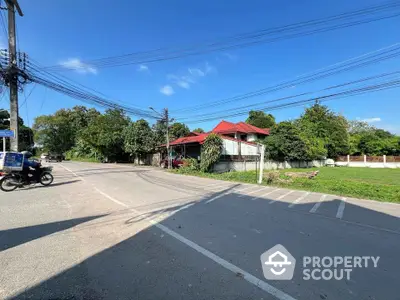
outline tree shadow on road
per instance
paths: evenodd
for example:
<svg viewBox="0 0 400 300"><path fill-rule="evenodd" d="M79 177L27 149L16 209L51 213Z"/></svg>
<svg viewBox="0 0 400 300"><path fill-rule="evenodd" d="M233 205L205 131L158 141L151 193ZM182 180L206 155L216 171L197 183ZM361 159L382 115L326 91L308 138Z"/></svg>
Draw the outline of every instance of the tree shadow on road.
<svg viewBox="0 0 400 300"><path fill-rule="evenodd" d="M274 299L271 295L246 281L243 275L231 272L200 253L189 244L181 242L185 239L263 280L260 258L261 253L278 244L284 245L298 260L298 265L292 282L276 281L269 283L299 300L328 299L394 299L397 294L397 267L400 267L396 249L400 247L399 234L382 230L377 226L396 226L398 218L346 202L346 211L369 219L374 218L380 223L373 227L364 226L356 221L339 220L334 215L312 214L308 212L316 202L296 205L290 209L285 201L269 202L277 198L257 198L236 193L231 187L215 192L167 180L146 178L154 183L173 190L189 188L193 191L204 193L198 201L189 202L192 206L182 210L184 204L150 212L138 213L133 217L129 207L116 214L115 219L129 227L134 223L146 222L150 225L134 235L58 274L16 295L11 299L212 299ZM351 281L302 281L301 257L305 255L333 256L342 255L378 255L382 257L379 269L355 271ZM341 203L340 199L335 199L321 205L336 207ZM106 222L100 225L111 226Z"/></svg>
<svg viewBox="0 0 400 300"><path fill-rule="evenodd" d="M0 252L20 245L45 236L74 227L82 223L91 221L95 219L103 217L105 215L97 215L95 216L91 216L49 223L25 227L15 228L0 231Z"/></svg>

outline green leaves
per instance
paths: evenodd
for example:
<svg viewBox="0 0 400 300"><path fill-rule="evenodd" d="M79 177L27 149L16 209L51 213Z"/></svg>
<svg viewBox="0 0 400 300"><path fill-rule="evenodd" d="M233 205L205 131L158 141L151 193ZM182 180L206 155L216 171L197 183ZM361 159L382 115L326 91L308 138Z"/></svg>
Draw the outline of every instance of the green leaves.
<svg viewBox="0 0 400 300"><path fill-rule="evenodd" d="M146 153L153 151L156 145L155 143L154 134L149 125L147 121L142 119L135 122L130 123L130 125L125 128L123 132L124 142L124 150L128 153L132 155L138 155Z"/></svg>
<svg viewBox="0 0 400 300"><path fill-rule="evenodd" d="M246 119L246 123L261 128L270 128L275 125L275 118L273 115L264 113L263 111L255 111L251 110L249 113L249 117Z"/></svg>
<svg viewBox="0 0 400 300"><path fill-rule="evenodd" d="M217 135L213 133L209 135L208 135L203 145L202 144L201 154L201 158L200 167L201 171L205 172L209 172L212 168L215 163L219 160L221 154L222 146L222 139Z"/></svg>

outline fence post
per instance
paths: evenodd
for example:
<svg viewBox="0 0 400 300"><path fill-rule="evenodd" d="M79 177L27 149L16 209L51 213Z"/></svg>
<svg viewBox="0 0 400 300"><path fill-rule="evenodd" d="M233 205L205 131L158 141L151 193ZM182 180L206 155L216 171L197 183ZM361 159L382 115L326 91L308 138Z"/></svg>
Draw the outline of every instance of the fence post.
<svg viewBox="0 0 400 300"><path fill-rule="evenodd" d="M386 155L383 155L383 159L384 167L386 167Z"/></svg>
<svg viewBox="0 0 400 300"><path fill-rule="evenodd" d="M350 162L350 155L347 155L347 163L349 166Z"/></svg>
<svg viewBox="0 0 400 300"><path fill-rule="evenodd" d="M364 165L366 165L367 161L367 157L368 156L364 155Z"/></svg>

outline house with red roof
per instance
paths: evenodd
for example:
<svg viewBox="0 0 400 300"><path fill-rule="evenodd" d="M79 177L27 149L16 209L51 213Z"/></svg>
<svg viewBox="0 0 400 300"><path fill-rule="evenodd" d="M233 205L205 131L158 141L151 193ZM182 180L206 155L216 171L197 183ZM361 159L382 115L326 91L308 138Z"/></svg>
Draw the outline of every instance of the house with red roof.
<svg viewBox="0 0 400 300"><path fill-rule="evenodd" d="M209 134L212 133L218 134L223 139L223 144L222 157L229 157L256 156L258 155L258 146L255 140L264 138L269 135L269 128L260 128L243 122L233 123L222 120L211 132L205 133L201 133L191 132L188 136L179 138L170 142L173 152L196 158L200 156L201 146Z"/></svg>

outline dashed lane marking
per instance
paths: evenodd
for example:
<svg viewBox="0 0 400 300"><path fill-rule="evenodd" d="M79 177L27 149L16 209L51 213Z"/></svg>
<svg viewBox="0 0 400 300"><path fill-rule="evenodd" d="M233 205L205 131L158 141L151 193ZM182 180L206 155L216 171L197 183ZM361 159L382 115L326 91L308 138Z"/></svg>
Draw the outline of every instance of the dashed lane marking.
<svg viewBox="0 0 400 300"><path fill-rule="evenodd" d="M242 197L250 195L263 190L267 189L269 187L262 187L264 188L253 190L255 191L250 192L246 194L242 194L238 196L239 198Z"/></svg>
<svg viewBox="0 0 400 300"><path fill-rule="evenodd" d="M315 213L320 206L327 196L326 194L323 194L319 200L319 201L315 203L313 207L311 208L309 212L311 213Z"/></svg>
<svg viewBox="0 0 400 300"><path fill-rule="evenodd" d="M345 208L345 204L346 198L342 198L340 203L338 209L336 216L336 218L342 219L344 212Z"/></svg>
<svg viewBox="0 0 400 300"><path fill-rule="evenodd" d="M310 193L311 192L307 192L298 198L288 206L290 208L297 204L298 203L306 198Z"/></svg>
<svg viewBox="0 0 400 300"><path fill-rule="evenodd" d="M293 193L295 191L293 190L290 191L280 196L276 199L269 202L269 204L271 204L277 201L282 199L287 196Z"/></svg>
<svg viewBox="0 0 400 300"><path fill-rule="evenodd" d="M253 197L251 200L255 200L261 198L262 198L272 193L281 190L279 189L275 189L273 190L268 192L264 194L263 194L260 196Z"/></svg>

